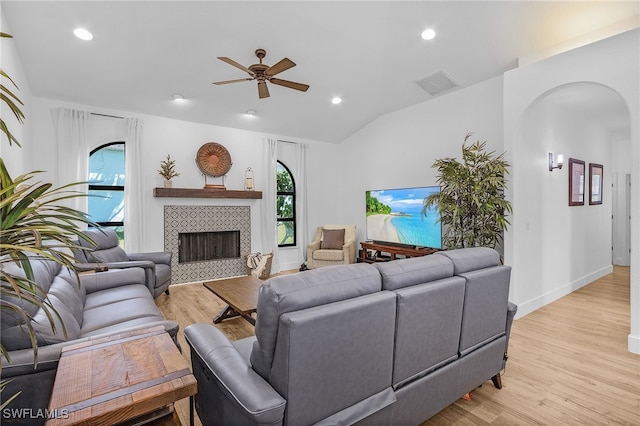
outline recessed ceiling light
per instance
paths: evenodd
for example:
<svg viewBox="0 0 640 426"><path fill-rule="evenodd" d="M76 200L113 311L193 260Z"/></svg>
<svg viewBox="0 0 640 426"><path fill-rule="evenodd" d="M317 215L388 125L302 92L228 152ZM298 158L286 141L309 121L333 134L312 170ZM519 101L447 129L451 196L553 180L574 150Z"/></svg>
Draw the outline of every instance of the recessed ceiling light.
<svg viewBox="0 0 640 426"><path fill-rule="evenodd" d="M434 30L432 29L426 29L426 30L422 32L421 37L425 40L432 40L435 36L436 34Z"/></svg>
<svg viewBox="0 0 640 426"><path fill-rule="evenodd" d="M93 39L93 34L89 31L83 28L78 28L73 31L73 32L76 37L82 40L89 41Z"/></svg>
<svg viewBox="0 0 640 426"><path fill-rule="evenodd" d="M173 95L172 96L172 100L177 103L180 103L185 102L185 99L183 95L179 94L175 94Z"/></svg>
<svg viewBox="0 0 640 426"><path fill-rule="evenodd" d="M342 101L343 100L339 97L335 97L331 100L332 104L340 104Z"/></svg>
<svg viewBox="0 0 640 426"><path fill-rule="evenodd" d="M256 110L252 109L250 109L246 111L246 115L251 116L256 116L257 113Z"/></svg>

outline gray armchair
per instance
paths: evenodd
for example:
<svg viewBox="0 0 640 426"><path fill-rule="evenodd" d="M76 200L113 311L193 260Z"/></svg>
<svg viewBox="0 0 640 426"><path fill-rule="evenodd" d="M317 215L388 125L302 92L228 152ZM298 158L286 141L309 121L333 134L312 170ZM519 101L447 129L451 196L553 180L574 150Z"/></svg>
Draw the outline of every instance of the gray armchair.
<svg viewBox="0 0 640 426"><path fill-rule="evenodd" d="M165 292L168 296L171 282L171 264L172 252L127 253L120 247L117 235L113 229L106 228L102 229L91 229L82 232L88 237L78 241L79 246L87 248L83 250L72 250L77 261L76 267L80 270L92 270L98 267L106 267L110 269L118 269L136 267L144 268L147 286L154 298Z"/></svg>

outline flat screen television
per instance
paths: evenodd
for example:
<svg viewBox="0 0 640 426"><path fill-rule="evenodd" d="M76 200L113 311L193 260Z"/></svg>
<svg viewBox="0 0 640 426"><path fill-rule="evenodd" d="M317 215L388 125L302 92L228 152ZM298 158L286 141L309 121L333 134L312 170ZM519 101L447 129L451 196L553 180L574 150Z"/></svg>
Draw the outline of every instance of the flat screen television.
<svg viewBox="0 0 640 426"><path fill-rule="evenodd" d="M439 186L375 190L366 190L366 239L376 242L418 247L442 248L442 229L439 212L435 207L430 208L424 215L422 212L424 199L429 195L441 191Z"/></svg>

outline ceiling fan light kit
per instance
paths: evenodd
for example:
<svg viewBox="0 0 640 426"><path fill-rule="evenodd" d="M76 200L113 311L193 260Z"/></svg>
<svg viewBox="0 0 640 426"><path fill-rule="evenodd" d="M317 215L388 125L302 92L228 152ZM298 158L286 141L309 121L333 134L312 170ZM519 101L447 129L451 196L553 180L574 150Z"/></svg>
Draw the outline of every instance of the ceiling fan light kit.
<svg viewBox="0 0 640 426"><path fill-rule="evenodd" d="M305 92L309 89L309 85L276 78L274 76L297 65L286 57L272 66L267 65L262 63L262 59L267 55L265 49L256 49L255 54L259 59L259 63L246 67L227 57L218 57L218 59L231 65L248 73L251 77L238 79L214 82L215 85L221 85L245 81L257 80L258 94L260 99L269 97L270 95L267 85L267 81L273 84Z"/></svg>

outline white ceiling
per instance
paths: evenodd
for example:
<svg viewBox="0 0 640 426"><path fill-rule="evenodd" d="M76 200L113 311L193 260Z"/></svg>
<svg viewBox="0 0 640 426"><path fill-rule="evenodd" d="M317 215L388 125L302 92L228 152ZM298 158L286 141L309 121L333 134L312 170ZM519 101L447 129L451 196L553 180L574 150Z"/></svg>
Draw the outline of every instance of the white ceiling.
<svg viewBox="0 0 640 426"><path fill-rule="evenodd" d="M443 69L463 88L496 76L516 66L519 58L535 57L560 45L584 43L587 35L626 25L637 26L640 2L586 1L407 1L227 1L1 1L1 9L16 44L34 96L59 99L92 106L167 117L292 137L338 143L380 115L431 99L414 81ZM268 51L264 63L272 65L286 56L298 64L277 77L311 85L306 93L270 84L271 97L259 100L255 80L215 87L211 82L247 77L242 71L215 58L224 55L246 66L258 62L253 52L259 47ZM76 39L71 32L77 27L86 27L96 36L90 43ZM438 32L433 41L421 40L420 33L429 26ZM189 100L181 105L169 100L177 92ZM341 105L330 104L334 95L344 98ZM253 108L258 114L251 120L243 114Z"/></svg>

